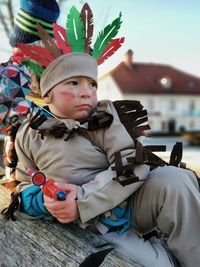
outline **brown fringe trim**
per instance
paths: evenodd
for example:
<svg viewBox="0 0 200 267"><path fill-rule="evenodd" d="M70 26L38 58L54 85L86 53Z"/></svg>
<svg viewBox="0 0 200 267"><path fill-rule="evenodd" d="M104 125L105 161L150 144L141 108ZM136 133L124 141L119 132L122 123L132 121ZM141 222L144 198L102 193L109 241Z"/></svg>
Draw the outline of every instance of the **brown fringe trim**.
<svg viewBox="0 0 200 267"><path fill-rule="evenodd" d="M145 164L150 166L151 168L152 169L159 166L169 165L169 164L158 156L153 153L153 152L166 151L166 146L159 146L161 145L155 146L157 145L149 146L143 146L137 139L135 142L135 156L133 157L127 157L127 161L131 164Z"/></svg>
<svg viewBox="0 0 200 267"><path fill-rule="evenodd" d="M44 136L51 136L57 139L62 138L67 134L68 135L73 131L69 131L69 130L65 125L64 123L60 123L60 124L55 125L50 128L46 129L41 129L37 131L41 134L42 140Z"/></svg>
<svg viewBox="0 0 200 267"><path fill-rule="evenodd" d="M143 147L141 143L140 142L136 140L135 143L135 148L136 148L134 157L127 157L128 164L124 166L123 165L120 151L115 154L115 165L116 166L112 167L112 170L116 171L117 177L113 178L116 180L123 186L140 181L142 181L134 174L135 166L139 164L143 164L150 165L151 169L160 166L168 165L168 163L152 153L149 149L153 150L154 151L164 151L166 150L166 146L151 146Z"/></svg>
<svg viewBox="0 0 200 267"><path fill-rule="evenodd" d="M16 186L20 184L20 182L16 180L11 180L13 181L9 181L7 182L1 183L1 185L7 188L11 193L15 193L16 191Z"/></svg>
<svg viewBox="0 0 200 267"><path fill-rule="evenodd" d="M122 123L133 140L134 140L140 136L145 135L144 131L150 129L150 127L148 123L147 111L145 110L139 101L125 100L123 101L117 101L113 102L114 105L120 119ZM143 123L147 122L146 124Z"/></svg>
<svg viewBox="0 0 200 267"><path fill-rule="evenodd" d="M133 157L127 157L127 160L128 164L124 166L122 160L120 151L116 153L115 154L115 165L116 166L112 167L112 170L116 171L117 177L113 178L116 180L123 186L140 181L138 177L136 176L134 172L135 168L136 165L141 164L145 164L150 166L150 170L152 170L160 166L168 166L170 165L182 168L186 168L186 164L182 162L181 163L182 155L182 143L179 142L175 144L171 153L170 159L169 163L165 161L161 158L152 152L166 151L166 146L157 145L149 146L144 146L137 140L135 140L135 156ZM200 180L196 174L195 171L194 173L197 178L199 184L200 184Z"/></svg>
<svg viewBox="0 0 200 267"><path fill-rule="evenodd" d="M112 115L107 113L103 111L101 112L97 112L99 113L95 114L88 118L88 130L91 131L97 130L103 128L109 127L111 124L113 120L113 116Z"/></svg>
<svg viewBox="0 0 200 267"><path fill-rule="evenodd" d="M15 168L17 164L18 158L14 145L13 143L13 148L9 150L7 154L6 154L4 150L3 159L4 166L6 166L10 168ZM11 124L8 128L6 132L6 136L10 136L10 140L14 143L15 142L15 138L18 130L21 124L18 120L18 116L13 116L13 118L11 118ZM9 162L7 158L9 158L11 162Z"/></svg>
<svg viewBox="0 0 200 267"><path fill-rule="evenodd" d="M8 189L11 193L11 202L9 206L1 211L1 214L4 215L5 219L8 220L10 219L14 221L15 219L16 221L16 216L15 218L14 213L19 207L19 202L18 198L19 194L16 192L16 188L20 183L19 181L15 180L7 182L0 184L2 185Z"/></svg>
<svg viewBox="0 0 200 267"><path fill-rule="evenodd" d="M15 221L16 219L15 215L14 217L14 213L17 209L18 211L19 205L19 198L18 200L19 194L15 192L11 194L11 202L9 206L1 211L1 213L4 217L7 220L12 219L10 220Z"/></svg>
<svg viewBox="0 0 200 267"><path fill-rule="evenodd" d="M38 129L38 128L43 122L47 120L47 119L44 114L42 116L40 111L38 111L31 119L29 125L32 129L38 130L38 131L41 135L42 140L44 136L52 136L56 138L63 138L65 134L66 135L68 136L64 139L66 141L73 137L74 135L78 133L78 134L82 133L86 130L80 127L76 129L69 130L64 123L59 123L55 125L54 124L51 128L45 129ZM113 120L113 116L103 111L103 112L94 113L94 114L90 116L87 120L81 122L81 124L88 122L88 126L87 130L92 131L102 128L109 127L111 124Z"/></svg>
<svg viewBox="0 0 200 267"><path fill-rule="evenodd" d="M174 146L171 153L170 158L169 164L173 166L177 166L178 167L181 161L182 157L183 149L182 144L181 142L177 142Z"/></svg>
<svg viewBox="0 0 200 267"><path fill-rule="evenodd" d="M33 129L38 129L38 128L43 122L47 120L47 118L43 113L41 116L41 110L38 110L36 114L30 119L29 126Z"/></svg>
<svg viewBox="0 0 200 267"><path fill-rule="evenodd" d="M139 181L139 178L135 175L134 171L135 167L134 165L130 164L123 166L121 155L121 154L120 150L119 152L115 153L115 167L110 168L115 171L116 171L117 177L113 178L113 179L117 181L123 186L125 186ZM125 176L125 180L124 178Z"/></svg>

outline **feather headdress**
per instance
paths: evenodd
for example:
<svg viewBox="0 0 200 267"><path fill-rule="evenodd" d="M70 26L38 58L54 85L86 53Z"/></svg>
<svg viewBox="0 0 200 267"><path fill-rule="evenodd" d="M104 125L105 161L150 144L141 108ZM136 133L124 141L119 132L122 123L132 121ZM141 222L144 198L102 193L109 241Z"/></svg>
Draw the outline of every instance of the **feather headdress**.
<svg viewBox="0 0 200 267"><path fill-rule="evenodd" d="M119 15L114 21L106 26L99 34L94 44L93 49L91 46L92 42L94 25L93 22L93 14L88 4L85 3L80 13L76 8L77 7L72 6L67 17L66 29L59 25L55 23L53 24L54 38L53 40L48 33L41 25L37 24L38 33L43 43L43 46L39 46L20 43L17 44L18 48L20 48L23 53L30 58L30 60L26 60L25 64L38 76L42 74L46 67L62 54L75 53L87 53L94 57L99 65L101 64L116 52L121 46L124 41L124 37L115 39L121 25L121 12Z"/></svg>

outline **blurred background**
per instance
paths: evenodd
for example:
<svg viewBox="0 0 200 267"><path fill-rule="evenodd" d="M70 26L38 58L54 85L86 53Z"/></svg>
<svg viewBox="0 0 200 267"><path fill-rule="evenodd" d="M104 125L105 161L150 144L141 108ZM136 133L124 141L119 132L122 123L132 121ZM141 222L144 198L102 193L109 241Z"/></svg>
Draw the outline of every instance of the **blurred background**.
<svg viewBox="0 0 200 267"><path fill-rule="evenodd" d="M174 144L178 141L182 141L184 146L183 157L183 161L196 170L200 175L200 166L199 162L200 154L200 53L199 49L200 41L200 15L199 17L200 4L200 0L122 0L124 1L114 0L105 1L97 0L87 0L94 14L94 36L93 40L104 27L117 17L121 10L123 23L117 37L125 37L125 43L113 56L99 67L99 80L98 95L99 99L120 100L118 99L140 100L144 106L148 110L149 118L149 122L151 127L150 136L143 142L155 144L167 144L167 152L161 155L167 159ZM13 52L9 43L9 37L12 31L14 23L14 17L18 10L20 1L16 0L0 0L0 62L6 62ZM80 10L85 1L77 0L58 0L61 12L58 23L65 26L67 13L70 7L74 5Z"/></svg>

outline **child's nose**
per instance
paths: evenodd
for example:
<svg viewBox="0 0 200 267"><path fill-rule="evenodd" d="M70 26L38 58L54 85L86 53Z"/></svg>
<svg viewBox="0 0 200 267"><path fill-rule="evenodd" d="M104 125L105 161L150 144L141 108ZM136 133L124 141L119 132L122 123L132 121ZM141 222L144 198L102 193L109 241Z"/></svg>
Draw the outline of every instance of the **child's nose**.
<svg viewBox="0 0 200 267"><path fill-rule="evenodd" d="M80 94L81 97L90 97L92 93L92 91L89 85L88 84L84 84L81 89Z"/></svg>

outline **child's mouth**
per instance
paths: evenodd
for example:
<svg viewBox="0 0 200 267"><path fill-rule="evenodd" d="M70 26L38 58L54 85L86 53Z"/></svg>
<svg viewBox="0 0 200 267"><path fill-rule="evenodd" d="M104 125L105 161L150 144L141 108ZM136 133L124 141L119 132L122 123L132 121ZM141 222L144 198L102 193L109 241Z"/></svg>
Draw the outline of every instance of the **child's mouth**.
<svg viewBox="0 0 200 267"><path fill-rule="evenodd" d="M76 108L81 109L85 109L83 110L88 109L89 109L92 107L88 104L80 104L82 105L77 105Z"/></svg>

